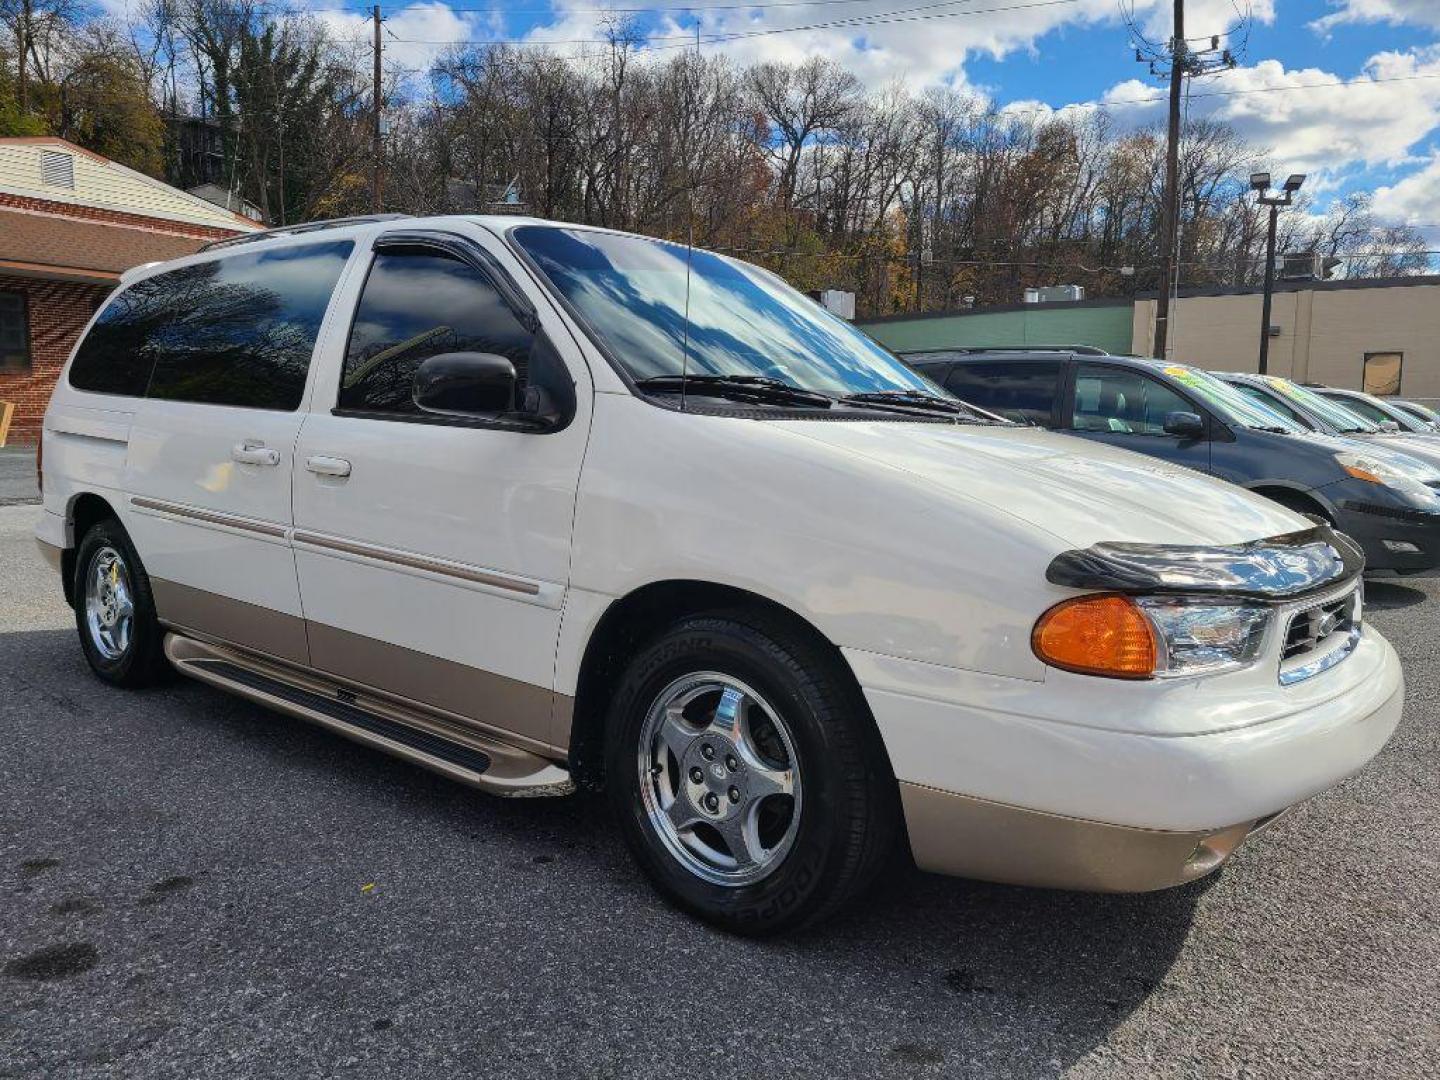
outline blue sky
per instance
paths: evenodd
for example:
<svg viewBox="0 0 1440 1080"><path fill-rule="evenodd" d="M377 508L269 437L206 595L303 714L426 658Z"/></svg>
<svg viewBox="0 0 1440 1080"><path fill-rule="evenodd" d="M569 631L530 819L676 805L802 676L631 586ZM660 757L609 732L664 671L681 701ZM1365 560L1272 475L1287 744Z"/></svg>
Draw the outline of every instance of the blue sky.
<svg viewBox="0 0 1440 1080"><path fill-rule="evenodd" d="M1160 94L1160 87L1135 60L1121 5L1133 9L1134 24L1152 41L1168 35L1171 0L820 0L760 0L747 9L737 0L699 0L688 9L670 0L456 0L386 7L388 53L400 63L421 66L455 38L499 38L557 42L557 52L580 53L588 47L572 43L601 37L608 7L647 8L634 18L653 45L666 45L700 24L706 51L726 52L741 63L767 59L798 60L817 53L832 57L877 89L898 79L915 88L946 82L1021 108L1106 107L1121 124L1145 124L1161 119L1163 105L1134 103ZM1190 109L1231 122L1257 151L1255 165L1311 174L1310 189L1321 205L1348 191L1374 193L1377 209L1389 220L1440 226L1440 0L1188 0L1187 36L1226 32L1248 10L1248 34L1230 39L1232 47L1244 46L1237 70L1196 82ZM358 36L369 28L356 0L315 0L317 8L343 4L352 11L327 13L325 19ZM868 26L829 26L789 33L788 28L858 17L871 20Z"/></svg>

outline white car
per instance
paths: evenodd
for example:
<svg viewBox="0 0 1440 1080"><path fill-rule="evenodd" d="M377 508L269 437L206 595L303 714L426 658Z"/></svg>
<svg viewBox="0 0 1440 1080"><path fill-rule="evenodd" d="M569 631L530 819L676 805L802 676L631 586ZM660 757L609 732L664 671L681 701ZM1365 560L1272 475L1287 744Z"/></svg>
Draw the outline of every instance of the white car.
<svg viewBox="0 0 1440 1080"><path fill-rule="evenodd" d="M1257 495L1160 461L1005 422L968 408L764 270L714 254L615 232L517 218L451 217L325 223L223 242L194 256L131 273L94 318L58 386L44 422L42 547L61 571L89 665L117 687L143 687L174 669L499 795L560 795L579 785L605 787L637 860L665 895L716 924L758 934L817 920L859 892L906 844L920 868L1006 882L1090 890L1152 890L1211 872L1263 823L1361 768L1387 741L1402 710L1397 654L1361 617L1361 556L1346 539Z"/></svg>

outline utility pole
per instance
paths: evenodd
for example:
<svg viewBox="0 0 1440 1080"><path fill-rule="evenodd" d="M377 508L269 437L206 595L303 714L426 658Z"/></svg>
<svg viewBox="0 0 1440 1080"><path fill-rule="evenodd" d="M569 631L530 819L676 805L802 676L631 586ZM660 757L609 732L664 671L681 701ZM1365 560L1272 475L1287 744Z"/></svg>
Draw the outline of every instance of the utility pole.
<svg viewBox="0 0 1440 1080"><path fill-rule="evenodd" d="M373 8L373 73L372 96L372 177L371 208L373 213L379 213L382 205L382 184L383 150L381 121L382 103L382 58L381 7L377 3Z"/></svg>
<svg viewBox="0 0 1440 1080"><path fill-rule="evenodd" d="M1179 149L1184 81L1187 76L1201 75L1234 67L1236 62L1229 49L1221 50L1219 36L1211 36L1209 49L1191 50L1186 38L1184 0L1173 0L1172 36L1166 46L1136 47L1136 60L1149 63L1151 75L1168 77L1169 91L1166 163L1161 212L1161 277L1157 303L1152 354L1157 359L1165 359L1170 337L1171 293L1178 280L1178 240L1180 220L1179 195Z"/></svg>
<svg viewBox="0 0 1440 1080"><path fill-rule="evenodd" d="M17 29L18 59L18 83L17 100L19 113L22 118L28 111L27 55L29 50L31 6L31 0L23 0Z"/></svg>
<svg viewBox="0 0 1440 1080"><path fill-rule="evenodd" d="M1183 82L1186 71L1187 48L1184 35L1184 0L1174 0L1174 7L1169 80L1169 104L1166 167L1161 221L1162 225L1161 279L1156 311L1153 354L1156 359L1166 359L1170 314L1170 296L1176 268L1178 224L1178 162Z"/></svg>

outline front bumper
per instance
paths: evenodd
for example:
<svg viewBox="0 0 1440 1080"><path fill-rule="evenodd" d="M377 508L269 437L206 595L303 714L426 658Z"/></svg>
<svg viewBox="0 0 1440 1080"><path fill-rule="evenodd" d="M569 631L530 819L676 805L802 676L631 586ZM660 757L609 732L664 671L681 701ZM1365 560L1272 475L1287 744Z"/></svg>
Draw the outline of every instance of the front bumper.
<svg viewBox="0 0 1440 1080"><path fill-rule="evenodd" d="M1011 884L1097 892L1145 892L1171 887L1202 877L1219 867L1251 833L1280 815L1211 832L1185 832L1137 829L1042 813L902 782L900 788L906 824L917 865L926 871Z"/></svg>
<svg viewBox="0 0 1440 1080"><path fill-rule="evenodd" d="M1179 734L1145 734L1099 726L1114 718L1080 707L1062 678L1050 686L957 672L847 650L885 741L901 791L912 850L921 869L1012 883L1100 891L1143 891L1180 884L1217 868L1260 823L1354 774L1386 744L1399 720L1404 684L1395 651L1370 627L1352 656L1325 675L1262 697L1246 694L1246 713L1202 680L1166 691L1165 709L1189 707L1194 718L1241 720L1224 730ZM1036 700L1059 698L1050 716L1037 715ZM1121 714L1122 690L1110 708Z"/></svg>
<svg viewBox="0 0 1440 1080"><path fill-rule="evenodd" d="M1337 528L1355 540L1365 553L1367 571L1385 570L1410 573L1428 570L1440 564L1440 515L1416 510L1399 510L1351 500L1338 505L1336 515Z"/></svg>

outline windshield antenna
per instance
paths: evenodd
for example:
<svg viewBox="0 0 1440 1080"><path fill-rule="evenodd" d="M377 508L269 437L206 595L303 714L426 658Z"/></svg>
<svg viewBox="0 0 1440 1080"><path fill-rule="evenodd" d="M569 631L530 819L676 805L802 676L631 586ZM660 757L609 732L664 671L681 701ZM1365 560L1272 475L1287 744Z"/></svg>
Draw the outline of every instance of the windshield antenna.
<svg viewBox="0 0 1440 1080"><path fill-rule="evenodd" d="M685 153L686 215L687 219L685 289L682 338L681 411L687 411L688 364L691 284L694 246L694 189L690 141L688 137L681 142ZM682 119L683 130L688 131L695 104L692 79L686 74L686 91L687 105L686 114ZM699 79L700 43L701 22L698 12L695 18L695 78Z"/></svg>

